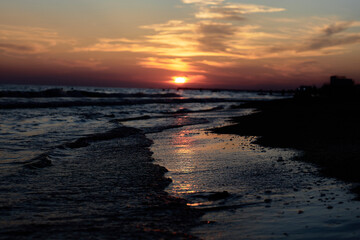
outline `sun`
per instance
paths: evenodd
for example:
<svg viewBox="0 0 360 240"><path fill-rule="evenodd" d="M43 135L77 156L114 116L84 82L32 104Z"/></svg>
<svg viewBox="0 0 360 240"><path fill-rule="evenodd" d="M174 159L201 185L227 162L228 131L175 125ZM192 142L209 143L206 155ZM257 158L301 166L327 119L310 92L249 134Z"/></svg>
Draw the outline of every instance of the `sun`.
<svg viewBox="0 0 360 240"><path fill-rule="evenodd" d="M187 77L181 77L175 76L177 77L173 77L174 83L178 84L182 84L187 82L188 78L187 80Z"/></svg>

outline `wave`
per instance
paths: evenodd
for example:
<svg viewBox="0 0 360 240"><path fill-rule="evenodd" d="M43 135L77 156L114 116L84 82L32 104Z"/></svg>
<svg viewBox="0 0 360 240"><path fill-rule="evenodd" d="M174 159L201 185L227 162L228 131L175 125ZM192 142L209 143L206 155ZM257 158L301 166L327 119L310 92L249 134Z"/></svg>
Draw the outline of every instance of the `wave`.
<svg viewBox="0 0 360 240"><path fill-rule="evenodd" d="M93 142L105 141L120 138L124 138L132 135L148 133L154 133L163 131L168 129L177 128L193 125L208 123L209 121L204 118L190 118L186 117L181 123L175 124L163 125L152 127L146 127L141 129L130 127L122 126L114 128L108 131L102 133L98 133L90 134L86 136L78 138L74 141L64 143L57 146L52 149L37 156L24 163L26 167L35 169L49 167L53 165L51 159L51 157L55 149L76 149L89 146ZM134 120L149 119L149 116L142 116L144 117L132 118L128 118L127 121ZM150 139L148 143L142 143L149 147L152 143ZM127 119L117 119L118 122L124 121Z"/></svg>
<svg viewBox="0 0 360 240"><path fill-rule="evenodd" d="M151 116L147 115L142 116L129 118L114 119L109 122L113 122L116 123L121 122L133 121L142 120L147 120L151 118Z"/></svg>
<svg viewBox="0 0 360 240"><path fill-rule="evenodd" d="M97 133L82 137L72 142L68 142L60 145L54 148L53 150L57 148L60 149L73 149L85 147L89 146L93 142L110 140L118 138L122 138L141 133L142 131L138 129L130 127L118 127L103 133ZM52 151L48 151L43 153L36 157L26 162L25 163L25 167L36 169L39 168L43 168L52 166L52 162L50 156ZM150 146L151 142L146 145Z"/></svg>
<svg viewBox="0 0 360 240"><path fill-rule="evenodd" d="M150 140L138 130L122 127L100 134L93 134L82 138L90 142L112 138L134 133L131 137L112 141L94 143L91 147L78 152L69 149L54 151L50 154L45 153L35 159L27 165L30 169L22 169L9 176L0 175L2 185L0 190L2 226L0 231L1 239L23 239L30 238L45 239L72 238L76 236L82 240L94 237L102 239L197 239L187 233L192 226L200 224L200 218L202 213L187 206L185 200L173 197L164 191L172 181L164 176L166 169L153 163L152 153L148 147ZM53 159L54 166L49 169L36 169L47 166L42 164L42 160L51 164L49 157ZM21 218L13 212L18 213L23 213ZM81 203L81 208L76 207L77 203Z"/></svg>
<svg viewBox="0 0 360 240"><path fill-rule="evenodd" d="M103 133L97 133L82 137L73 142L67 143L63 145L64 147L71 148L79 148L88 146L91 142L100 141L110 140L113 139L127 137L141 132L141 130L135 128L129 127L118 127Z"/></svg>
<svg viewBox="0 0 360 240"><path fill-rule="evenodd" d="M149 127L143 128L144 132L147 134L152 133L156 133L161 132L165 130L183 127L186 126L196 125L201 124L209 123L209 120L204 118L184 118L182 122L177 124L162 125L153 127Z"/></svg>
<svg viewBox="0 0 360 240"><path fill-rule="evenodd" d="M48 167L52 165L52 161L50 159L49 154L51 153L47 152L46 152L32 159L25 163L25 165L26 167L35 169L38 168L43 168Z"/></svg>
<svg viewBox="0 0 360 240"><path fill-rule="evenodd" d="M66 91L60 88L56 88L54 89L50 89L42 91L33 92L27 91L0 91L0 98L60 98L58 97L65 98L160 98L164 97L168 98L175 97L181 97L181 95L174 93L163 93L151 94L139 92L137 93L108 93L94 92L79 90L70 90Z"/></svg>
<svg viewBox="0 0 360 240"><path fill-rule="evenodd" d="M219 106L211 108L208 109L194 110L189 109L185 108L180 109L176 111L170 112L161 112L164 114L174 114L191 113L197 113L208 112L220 110L224 109L224 106Z"/></svg>
<svg viewBox="0 0 360 240"><path fill-rule="evenodd" d="M146 115L135 117L127 118L123 118L110 120L110 122L115 123L125 122L132 121L145 120L154 119L169 118L174 117L178 117L178 115L183 115L189 113L198 113L215 111L224 109L224 106L219 106L211 108L200 110L193 110L185 108L180 109L176 111L165 112L161 112L161 114L166 114L162 116L152 116Z"/></svg>
<svg viewBox="0 0 360 240"><path fill-rule="evenodd" d="M154 99L122 99L113 101L106 99L95 100L79 101L56 101L42 102L38 101L14 102L8 101L4 102L0 102L0 109L12 109L35 108L49 108L72 107L97 106L112 106L133 105L156 104L171 104L194 103L208 103L245 102L251 101L252 100L240 99L234 99L212 98L189 98L185 99L167 98L160 99L156 98ZM211 109L204 111L212 111Z"/></svg>

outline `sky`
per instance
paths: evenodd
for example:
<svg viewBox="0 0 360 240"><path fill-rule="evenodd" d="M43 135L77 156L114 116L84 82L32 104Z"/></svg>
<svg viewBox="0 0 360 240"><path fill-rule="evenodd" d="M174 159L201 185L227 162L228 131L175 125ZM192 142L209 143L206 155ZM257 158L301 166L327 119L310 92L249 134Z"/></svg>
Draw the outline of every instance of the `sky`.
<svg viewBox="0 0 360 240"><path fill-rule="evenodd" d="M330 75L342 75L353 79L360 84L360 0L176 0L0 0L0 83L13 84L30 84L119 87L162 88L185 87L242 89L290 89L302 85L313 85L320 86L329 81ZM174 77L186 77L186 83L174 83Z"/></svg>

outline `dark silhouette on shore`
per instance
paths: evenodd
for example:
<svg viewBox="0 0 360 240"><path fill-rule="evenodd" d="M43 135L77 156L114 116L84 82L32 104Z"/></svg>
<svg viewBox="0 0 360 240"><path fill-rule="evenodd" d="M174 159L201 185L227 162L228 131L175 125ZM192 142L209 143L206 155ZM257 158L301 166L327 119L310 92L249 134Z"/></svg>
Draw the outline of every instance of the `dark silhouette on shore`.
<svg viewBox="0 0 360 240"><path fill-rule="evenodd" d="M273 147L291 148L303 151L303 154L298 159L304 161L316 164L320 167L322 173L328 176L339 178L346 181L360 183L360 115L357 110L360 109L360 87L354 84L354 81L345 77L332 76L329 83L318 89L312 86L302 86L296 90L293 98L266 102L253 102L242 105L243 108L255 108L259 110L250 115L232 118L234 125L213 129L214 132L219 133L237 134L247 136L261 136L256 142L264 146ZM360 194L360 187L356 187L352 190Z"/></svg>
<svg viewBox="0 0 360 240"><path fill-rule="evenodd" d="M314 86L301 86L296 89L294 97L299 99L303 99L317 97L324 99L330 100L345 101L353 100L354 101L360 101L360 85L355 85L354 81L344 76L337 76L335 75L330 77L330 82L327 84L325 84L319 89Z"/></svg>

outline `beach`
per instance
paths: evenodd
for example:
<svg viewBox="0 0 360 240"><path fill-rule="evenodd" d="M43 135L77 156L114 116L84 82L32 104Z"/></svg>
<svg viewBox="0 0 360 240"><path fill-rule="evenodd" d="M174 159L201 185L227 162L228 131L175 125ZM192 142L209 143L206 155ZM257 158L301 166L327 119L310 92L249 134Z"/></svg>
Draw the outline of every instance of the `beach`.
<svg viewBox="0 0 360 240"><path fill-rule="evenodd" d="M151 150L152 142L147 135L160 133L170 129L180 129L185 126L192 126L211 122L209 116L220 117L218 112L230 112L232 104L259 97L254 93L234 93L213 93L209 91L187 91L148 89L128 89L73 87L62 87L7 85L1 87L0 96L0 177L2 184L0 191L0 205L1 239L26 239L30 238L49 239L74 238L85 239L94 238L117 239L167 239L198 238L190 233L191 228L200 224L200 217L203 213L187 205L184 199L170 194L164 190L172 181L163 175L169 170L156 163Z"/></svg>
<svg viewBox="0 0 360 240"><path fill-rule="evenodd" d="M357 111L360 105L359 101L323 98L299 99L290 99L270 102L248 103L241 107L257 108L258 112L244 117L232 118L235 124L221 128L215 129L214 132L221 133L231 133L246 136L260 136L256 143L265 146L297 149L304 152L298 159L318 165L321 169L323 174L333 177L337 177L346 181L355 182L360 182L360 174L359 176L360 165L358 158L360 151L360 129L358 124L360 117Z"/></svg>
<svg viewBox="0 0 360 240"><path fill-rule="evenodd" d="M209 125L204 125L187 126L180 129L171 129L155 135L148 135L154 142L151 148L154 153L155 161L169 170L165 175L173 179L167 190L170 194L187 200L188 205L204 213L201 219L202 224L192 229L191 233L203 239L334 239L359 239L360 214L359 203L353 199L357 196L349 192L354 184L323 175L316 165L296 160L302 156L302 151L288 148L268 147L257 144L258 136L244 136L228 127L231 131L219 134L213 132ZM243 118L249 117L249 112L243 112ZM218 122L219 125L226 125L226 122Z"/></svg>
<svg viewBox="0 0 360 240"><path fill-rule="evenodd" d="M196 90L69 88L55 89L48 87L3 86L0 99L1 127L0 131L1 171L0 205L1 239L57 239L70 238L87 239L91 238L108 239L359 239L360 213L359 202L352 200L357 196L349 191L354 187L354 181L346 181L323 174L316 165L300 160L307 153L304 149L288 145L263 144L266 139L259 130L275 129L271 119L262 117L256 121L252 119L254 133L250 127L239 126L244 119L250 119L266 113L265 106L272 107L270 117L286 117L290 105L295 110L291 97L273 94L260 95L255 92Z"/></svg>
<svg viewBox="0 0 360 240"><path fill-rule="evenodd" d="M124 1L106 0L58 1L0 0L0 240L57 239L183 240L188 239L213 240L360 240L360 89L360 35L359 0L252 1L248 0L180 0Z"/></svg>

